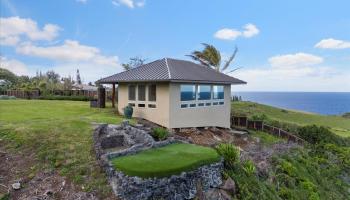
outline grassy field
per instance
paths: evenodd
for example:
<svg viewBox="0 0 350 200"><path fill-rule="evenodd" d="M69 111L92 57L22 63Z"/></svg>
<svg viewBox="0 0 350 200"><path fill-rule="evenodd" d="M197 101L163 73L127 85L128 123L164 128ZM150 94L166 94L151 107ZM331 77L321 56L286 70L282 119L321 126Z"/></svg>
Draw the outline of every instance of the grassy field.
<svg viewBox="0 0 350 200"><path fill-rule="evenodd" d="M33 100L4 100L0 102L0 138L9 150L16 152L22 151L29 152L33 152L38 158L40 162L35 166L29 166L33 174L43 169L55 169L62 175L67 177L76 184L83 186L85 191L95 191L99 194L107 194L110 190L106 181L104 174L100 172L99 167L96 165L95 156L92 150L92 122L117 123L121 122L123 118L115 114L115 110L111 108L101 109L89 107L89 102L61 101Z"/></svg>
<svg viewBox="0 0 350 200"><path fill-rule="evenodd" d="M219 161L220 158L215 149L199 146L191 144L172 144L165 147L147 150L143 152L133 155L116 158L112 160L113 165L118 169L122 171L127 175L145 177L163 177L182 173L180 172L193 170L199 167L199 166Z"/></svg>
<svg viewBox="0 0 350 200"><path fill-rule="evenodd" d="M248 116L259 115L265 114L269 119L300 125L308 125L312 124L329 127L333 132L339 135L346 137L350 137L350 119L339 116L331 116L302 112L288 110L260 104L251 102L233 102L232 107L233 113L244 114Z"/></svg>

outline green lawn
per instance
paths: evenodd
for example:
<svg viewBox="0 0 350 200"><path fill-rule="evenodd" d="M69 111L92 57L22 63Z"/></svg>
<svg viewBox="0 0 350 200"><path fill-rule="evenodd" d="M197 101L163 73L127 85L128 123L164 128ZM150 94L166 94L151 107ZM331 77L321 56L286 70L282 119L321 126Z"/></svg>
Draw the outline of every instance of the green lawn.
<svg viewBox="0 0 350 200"><path fill-rule="evenodd" d="M134 155L125 156L113 159L112 160L114 167L122 171L126 174L131 176L150 177L163 177L182 173L180 172L193 170L199 167L199 166L219 161L220 157L214 149L206 147L189 144L172 144L164 147L157 148L144 151Z"/></svg>
<svg viewBox="0 0 350 200"><path fill-rule="evenodd" d="M104 174L100 172L95 160L95 156L92 150L92 122L119 123L124 119L114 113L115 109L109 108L101 109L88 107L90 102L65 101L29 100L0 100L0 138L9 150L16 152L33 152L37 157L39 161L35 166L28 166L32 171L33 174L42 169L52 169L56 170L62 175L67 177L76 184L83 186L85 191L95 191L102 196L110 191Z"/></svg>
<svg viewBox="0 0 350 200"><path fill-rule="evenodd" d="M329 127L335 133L342 136L349 137L350 135L350 119L339 116L331 116L302 112L287 110L265 105L260 104L251 102L233 102L232 107L233 113L245 114L248 116L259 115L264 114L270 119L271 119L283 122L292 123L299 125L305 125L316 124L316 125Z"/></svg>

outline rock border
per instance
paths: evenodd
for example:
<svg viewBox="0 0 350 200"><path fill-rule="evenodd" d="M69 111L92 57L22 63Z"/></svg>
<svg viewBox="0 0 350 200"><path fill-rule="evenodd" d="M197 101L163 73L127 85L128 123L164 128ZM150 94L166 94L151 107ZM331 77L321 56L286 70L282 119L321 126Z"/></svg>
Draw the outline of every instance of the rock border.
<svg viewBox="0 0 350 200"><path fill-rule="evenodd" d="M147 149L156 148L179 142L188 143L188 142L171 137L164 141L143 143L137 143L126 149L112 152L105 152L101 146L101 136L107 132L109 127L113 125L116 130L125 131L135 131L139 134L148 134L146 130L132 126L125 122L120 125L114 125L102 124L96 127L93 134L94 144L94 148L98 162L101 167L107 174L108 180L112 187L113 191L118 198L134 200L135 199L164 199L168 200L187 199L193 199L197 194L198 190L206 191L210 189L219 187L222 183L221 173L223 170L223 161L221 158L220 162L202 166L195 170L182 173L178 175L172 175L171 177L155 178L143 178L135 176L129 176L118 170L114 169L113 165L111 164L110 159L122 156L134 154Z"/></svg>

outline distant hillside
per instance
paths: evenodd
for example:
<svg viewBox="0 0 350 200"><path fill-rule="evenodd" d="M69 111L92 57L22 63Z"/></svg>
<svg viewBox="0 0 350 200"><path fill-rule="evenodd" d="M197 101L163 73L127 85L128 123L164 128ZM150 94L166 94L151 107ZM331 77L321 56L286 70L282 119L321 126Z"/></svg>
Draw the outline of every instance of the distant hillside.
<svg viewBox="0 0 350 200"><path fill-rule="evenodd" d="M272 120L276 120L282 122L299 125L309 125L313 124L321 126L325 126L330 128L332 132L345 137L350 137L350 118L346 118L341 116L329 116L310 113L299 111L295 111L283 109L251 102L240 101L242 102L232 102L232 112L236 114L243 115L250 117L262 116Z"/></svg>

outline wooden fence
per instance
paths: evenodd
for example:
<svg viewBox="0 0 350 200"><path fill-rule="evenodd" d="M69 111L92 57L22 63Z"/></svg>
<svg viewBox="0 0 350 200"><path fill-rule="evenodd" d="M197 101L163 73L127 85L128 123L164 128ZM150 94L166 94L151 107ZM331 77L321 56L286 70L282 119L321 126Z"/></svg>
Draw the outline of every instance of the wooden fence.
<svg viewBox="0 0 350 200"><path fill-rule="evenodd" d="M231 126L233 127L237 127L250 129L262 131L274 135L278 137L285 138L289 141L291 141L295 142L299 144L303 144L307 142L294 134L277 127L271 126L267 124L260 120L250 120L246 117L238 116L231 116Z"/></svg>

